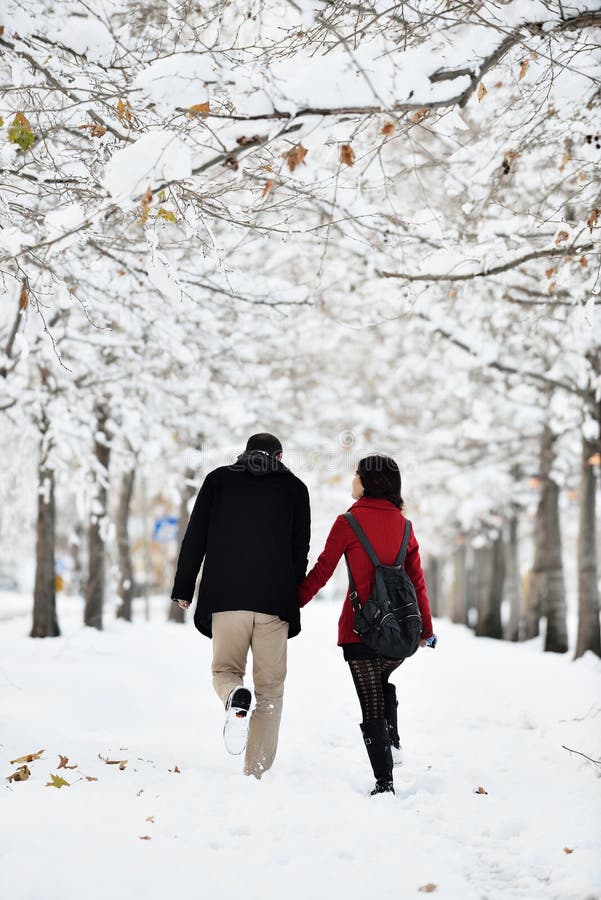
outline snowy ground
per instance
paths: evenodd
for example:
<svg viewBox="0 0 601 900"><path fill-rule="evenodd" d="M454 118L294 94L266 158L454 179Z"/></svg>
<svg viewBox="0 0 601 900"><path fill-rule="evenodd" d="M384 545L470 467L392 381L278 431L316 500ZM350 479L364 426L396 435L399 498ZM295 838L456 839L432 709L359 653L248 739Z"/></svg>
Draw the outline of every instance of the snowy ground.
<svg viewBox="0 0 601 900"><path fill-rule="evenodd" d="M366 797L372 781L358 729L358 706L346 667L335 644L336 602L315 602L304 612L303 633L289 644L289 673L279 755L274 769L260 782L240 776L240 759L225 755L221 739L222 712L209 684L210 643L192 629L164 623L164 602L154 608L153 621L130 625L108 620L104 634L82 628L79 602L65 597L61 610L64 638L41 641L27 639L28 618L21 616L0 623L0 775L14 771L9 760L45 748L42 758L30 764L30 780L5 785L0 796L0 864L2 895L13 900L46 900L192 897L254 900L327 898L397 900L415 896L428 884L436 897L469 900L560 898L566 900L601 898L600 768L562 749L563 744L599 758L601 714L601 662L590 656L578 662L541 653L536 642L520 647L472 637L466 629L437 622L440 644L435 652L424 648L396 674L406 765L396 777L397 796ZM60 789L45 786L51 774L62 774L71 785ZM79 768L57 770L60 753ZM123 770L98 758L128 759Z"/></svg>

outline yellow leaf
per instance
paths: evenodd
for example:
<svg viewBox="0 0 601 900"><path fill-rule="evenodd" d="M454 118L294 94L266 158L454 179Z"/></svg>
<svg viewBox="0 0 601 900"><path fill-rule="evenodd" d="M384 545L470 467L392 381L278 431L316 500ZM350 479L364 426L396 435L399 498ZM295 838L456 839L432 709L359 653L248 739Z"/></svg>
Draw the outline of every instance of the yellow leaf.
<svg viewBox="0 0 601 900"><path fill-rule="evenodd" d="M8 783L25 781L29 778L31 773L27 765L22 765L13 773L7 777Z"/></svg>
<svg viewBox="0 0 601 900"><path fill-rule="evenodd" d="M17 765L23 763L31 762L40 758L44 751L43 749L33 753L31 753L10 761L10 765Z"/></svg>
<svg viewBox="0 0 601 900"><path fill-rule="evenodd" d="M53 786L60 789L64 786L71 786L64 778L54 774L49 775L51 780L44 786Z"/></svg>
<svg viewBox="0 0 601 900"><path fill-rule="evenodd" d="M129 102L119 99L117 106L117 114L120 121L124 124L130 124L133 118L133 114Z"/></svg>
<svg viewBox="0 0 601 900"><path fill-rule="evenodd" d="M188 108L188 117L193 118L199 115L204 118L210 114L210 107L209 102L205 102L193 105Z"/></svg>
<svg viewBox="0 0 601 900"><path fill-rule="evenodd" d="M7 135L9 142L16 144L24 151L28 150L34 142L35 138L29 122L25 114L21 112L17 112L15 116L12 124L8 129Z"/></svg>
<svg viewBox="0 0 601 900"><path fill-rule="evenodd" d="M526 59L521 62L521 66L520 71L518 77L518 81L522 80L525 76L529 65L529 61Z"/></svg>
<svg viewBox="0 0 601 900"><path fill-rule="evenodd" d="M282 158L286 159L290 172L294 172L295 168L300 164L303 163L308 151L301 144L297 144L291 150L282 152Z"/></svg>
<svg viewBox="0 0 601 900"><path fill-rule="evenodd" d="M353 166L355 160L355 156L354 152L352 148L349 144L343 144L340 149L340 159L341 163L345 164L350 167Z"/></svg>
<svg viewBox="0 0 601 900"><path fill-rule="evenodd" d="M157 218L160 218L168 222L175 223L176 221L176 217L174 212L161 207L157 212L156 215Z"/></svg>
<svg viewBox="0 0 601 900"><path fill-rule="evenodd" d="M488 92L484 84L484 82L480 82L477 92L477 96L480 103L481 102Z"/></svg>

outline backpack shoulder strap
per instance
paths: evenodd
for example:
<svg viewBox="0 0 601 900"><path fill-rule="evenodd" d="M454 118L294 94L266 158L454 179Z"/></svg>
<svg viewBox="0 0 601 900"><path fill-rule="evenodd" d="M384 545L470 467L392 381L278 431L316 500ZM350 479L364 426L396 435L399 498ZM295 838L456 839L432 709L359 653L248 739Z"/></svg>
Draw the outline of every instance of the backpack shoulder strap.
<svg viewBox="0 0 601 900"><path fill-rule="evenodd" d="M412 524L410 520L406 519L405 522L406 522L401 546L395 562L395 566L402 566L404 563L408 544L411 534L412 528Z"/></svg>
<svg viewBox="0 0 601 900"><path fill-rule="evenodd" d="M352 528L370 559L375 566L379 566L380 562L362 527L351 512L345 512L344 517Z"/></svg>

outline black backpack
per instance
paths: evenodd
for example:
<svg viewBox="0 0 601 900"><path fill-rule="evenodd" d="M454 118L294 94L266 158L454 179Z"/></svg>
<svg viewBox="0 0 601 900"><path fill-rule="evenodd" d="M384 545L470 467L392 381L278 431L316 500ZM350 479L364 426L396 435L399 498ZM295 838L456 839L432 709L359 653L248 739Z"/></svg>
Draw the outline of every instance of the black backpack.
<svg viewBox="0 0 601 900"><path fill-rule="evenodd" d="M362 607L356 590L356 586L345 554L349 578L350 598L355 614L355 632L359 634L365 644L381 656L393 659L403 659L414 654L418 648L422 624L414 585L403 568L412 526L408 519L400 549L394 564L390 566L381 564L361 526L351 513L347 512L345 516L375 567L375 583L369 598Z"/></svg>

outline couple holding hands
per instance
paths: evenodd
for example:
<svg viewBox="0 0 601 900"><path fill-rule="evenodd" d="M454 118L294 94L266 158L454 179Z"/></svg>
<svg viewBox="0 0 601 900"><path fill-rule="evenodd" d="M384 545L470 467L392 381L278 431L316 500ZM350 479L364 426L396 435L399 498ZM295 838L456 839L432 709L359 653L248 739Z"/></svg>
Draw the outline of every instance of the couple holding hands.
<svg viewBox="0 0 601 900"><path fill-rule="evenodd" d="M327 582L344 554L351 584L343 602L338 629L338 643L349 666L362 710L361 730L376 782L372 794L394 792L393 767L402 763L397 723L396 690L388 678L404 659L387 656L370 646L367 636L358 634L356 610L370 603L378 563L391 569L400 562L414 597L419 646L435 646L428 597L416 539L410 522L402 515L401 480L397 463L387 456L369 456L359 461L352 485L353 504L348 513L337 517L315 566L307 573L310 532L310 508L307 487L282 462L282 445L274 435L263 433L250 436L245 450L234 464L217 468L206 476L195 502L180 549L171 598L185 608L190 607L199 570L204 562L194 619L196 628L213 641L213 685L225 707L224 741L229 753L239 754L245 751L244 773L259 778L273 765L277 746L286 671L287 640L300 632L300 611ZM252 652L255 705L250 716L251 693L243 684L249 648Z"/></svg>

